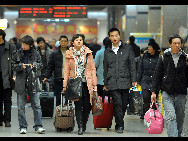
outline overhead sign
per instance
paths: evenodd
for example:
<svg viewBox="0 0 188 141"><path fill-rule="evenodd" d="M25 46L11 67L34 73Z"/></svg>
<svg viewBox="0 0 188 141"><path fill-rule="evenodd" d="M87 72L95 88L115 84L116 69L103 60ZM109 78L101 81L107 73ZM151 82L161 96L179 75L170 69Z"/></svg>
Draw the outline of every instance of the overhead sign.
<svg viewBox="0 0 188 141"><path fill-rule="evenodd" d="M7 28L8 20L6 19L0 19L0 29L5 30Z"/></svg>
<svg viewBox="0 0 188 141"><path fill-rule="evenodd" d="M20 6L19 9L19 18L87 18L87 7L85 6L39 6L35 5L37 6Z"/></svg>

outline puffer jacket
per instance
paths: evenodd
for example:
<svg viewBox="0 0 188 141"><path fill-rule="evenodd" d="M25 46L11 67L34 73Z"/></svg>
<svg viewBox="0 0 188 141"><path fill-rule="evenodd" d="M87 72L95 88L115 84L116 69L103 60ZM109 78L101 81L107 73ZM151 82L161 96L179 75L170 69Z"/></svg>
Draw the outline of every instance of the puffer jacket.
<svg viewBox="0 0 188 141"><path fill-rule="evenodd" d="M173 95L180 94L187 95L188 79L188 66L186 62L187 58L187 55L182 51L181 55L180 55L177 67L175 67L173 59L171 53L171 51L167 51L162 55L164 56L160 56L154 75L152 84L152 92L158 93L159 90L166 91L169 95Z"/></svg>
<svg viewBox="0 0 188 141"><path fill-rule="evenodd" d="M93 89L96 85L97 87L97 81L96 70L94 60L92 55L92 51L87 47L84 46L85 53L84 54L84 65L86 62L86 54L88 54L88 58L87 63L84 74L85 74L87 84L89 92L89 94L93 94ZM67 84L69 78L72 79L76 77L75 74L75 60L74 60L72 47L70 47L69 50L66 51L65 56L65 62L64 75L63 86L64 88L68 85Z"/></svg>
<svg viewBox="0 0 188 141"><path fill-rule="evenodd" d="M142 89L151 90L152 84L152 80L155 69L158 61L159 55L159 54L150 55L148 52L145 52L143 56L140 60L140 61L137 74L137 82L142 85L141 86Z"/></svg>
<svg viewBox="0 0 188 141"><path fill-rule="evenodd" d="M132 82L136 82L136 67L134 53L132 47L122 42L116 55L112 49L112 43L106 50L105 49L103 66L104 70L104 86L107 86L109 90L122 89L128 89L132 86Z"/></svg>

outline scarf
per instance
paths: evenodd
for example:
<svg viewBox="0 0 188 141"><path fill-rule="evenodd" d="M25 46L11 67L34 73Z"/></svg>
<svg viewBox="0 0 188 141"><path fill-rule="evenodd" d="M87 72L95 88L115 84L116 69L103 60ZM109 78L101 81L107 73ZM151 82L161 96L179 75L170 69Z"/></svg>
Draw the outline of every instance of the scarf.
<svg viewBox="0 0 188 141"><path fill-rule="evenodd" d="M84 46L82 46L78 52L73 46L73 54L75 62L75 76L77 77L81 77L82 79L82 73L84 69L84 55L85 49L84 51Z"/></svg>

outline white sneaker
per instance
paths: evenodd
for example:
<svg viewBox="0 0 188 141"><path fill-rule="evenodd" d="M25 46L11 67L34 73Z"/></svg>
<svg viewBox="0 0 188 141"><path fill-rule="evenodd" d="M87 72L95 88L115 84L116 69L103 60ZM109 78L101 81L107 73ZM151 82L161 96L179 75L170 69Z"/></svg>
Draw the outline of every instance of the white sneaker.
<svg viewBox="0 0 188 141"><path fill-rule="evenodd" d="M35 131L35 132L39 134L44 134L45 133L45 129L41 127L39 128Z"/></svg>
<svg viewBox="0 0 188 141"><path fill-rule="evenodd" d="M21 128L20 130L20 134L26 134L27 133L27 129L25 128Z"/></svg>

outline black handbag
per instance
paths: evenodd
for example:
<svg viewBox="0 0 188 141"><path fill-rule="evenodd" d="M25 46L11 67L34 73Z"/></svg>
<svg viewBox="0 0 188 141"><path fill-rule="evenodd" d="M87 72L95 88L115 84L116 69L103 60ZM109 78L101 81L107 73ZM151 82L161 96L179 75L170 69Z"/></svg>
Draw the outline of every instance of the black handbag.
<svg viewBox="0 0 188 141"><path fill-rule="evenodd" d="M82 78L80 77L76 77L78 78L69 79L67 85L65 95L65 99L68 100L73 100L78 99L82 97ZM82 73L82 77L85 70L86 65L87 63L88 55L86 55L86 61L83 72Z"/></svg>

